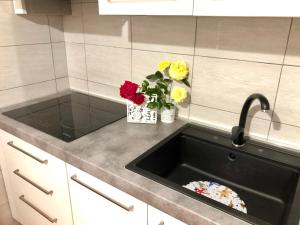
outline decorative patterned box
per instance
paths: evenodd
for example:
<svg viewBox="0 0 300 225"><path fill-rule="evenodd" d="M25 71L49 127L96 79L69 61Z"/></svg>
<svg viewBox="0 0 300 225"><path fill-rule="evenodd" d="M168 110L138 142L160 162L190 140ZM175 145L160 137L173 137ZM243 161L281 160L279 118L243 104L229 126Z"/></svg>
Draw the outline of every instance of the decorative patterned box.
<svg viewBox="0 0 300 225"><path fill-rule="evenodd" d="M156 124L157 122L157 111L156 109L154 110L147 108L146 106L148 102L155 101L155 97L149 97L147 101L141 105L138 105L128 100L127 101L127 122L134 123L145 123Z"/></svg>

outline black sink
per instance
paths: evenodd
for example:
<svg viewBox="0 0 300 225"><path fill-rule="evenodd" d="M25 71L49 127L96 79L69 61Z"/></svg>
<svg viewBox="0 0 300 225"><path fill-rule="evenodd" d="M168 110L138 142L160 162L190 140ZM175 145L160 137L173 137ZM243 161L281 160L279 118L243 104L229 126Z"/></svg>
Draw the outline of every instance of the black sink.
<svg viewBox="0 0 300 225"><path fill-rule="evenodd" d="M255 142L249 140L245 147L238 149L232 147L230 137L226 134L193 125L188 125L177 132L130 163L125 167L131 170L156 181L196 199L236 216L253 224L292 225L298 225L300 216L300 185L299 174L300 158L296 156L289 154L283 149ZM245 203L247 207L247 214L234 209L182 187L192 181L210 181L218 183L234 190Z"/></svg>

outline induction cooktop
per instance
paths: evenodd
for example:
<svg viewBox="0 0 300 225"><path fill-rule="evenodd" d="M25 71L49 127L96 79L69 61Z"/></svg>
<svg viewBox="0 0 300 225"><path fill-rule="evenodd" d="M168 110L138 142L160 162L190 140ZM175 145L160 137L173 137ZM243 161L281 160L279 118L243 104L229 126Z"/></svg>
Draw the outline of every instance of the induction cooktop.
<svg viewBox="0 0 300 225"><path fill-rule="evenodd" d="M99 98L75 92L63 96L13 110L3 113L5 115L16 120L60 139L66 142L70 142L120 119L126 116L126 106L122 104Z"/></svg>

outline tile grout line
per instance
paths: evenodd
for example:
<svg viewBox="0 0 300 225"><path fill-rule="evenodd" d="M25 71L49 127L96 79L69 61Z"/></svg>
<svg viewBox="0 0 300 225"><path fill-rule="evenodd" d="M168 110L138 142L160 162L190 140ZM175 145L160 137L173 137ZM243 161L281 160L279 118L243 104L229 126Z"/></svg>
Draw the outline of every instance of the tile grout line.
<svg viewBox="0 0 300 225"><path fill-rule="evenodd" d="M275 112L276 103L278 96L279 89L282 75L284 66L285 66L285 59L287 52L289 42L291 33L291 31L293 23L293 18L291 18L290 27L289 26L288 36L287 38L285 50L283 59L281 69L277 86L275 100L274 99L273 109L271 117L271 119L267 135L267 140L269 140L271 129L273 121L273 119Z"/></svg>
<svg viewBox="0 0 300 225"><path fill-rule="evenodd" d="M90 80L89 82L92 83L101 85L113 88L118 88L118 86L116 86L108 84L95 81ZM71 76L68 77L74 79L75 79L83 81L87 81L87 80Z"/></svg>
<svg viewBox="0 0 300 225"><path fill-rule="evenodd" d="M129 16L129 21L130 25L129 23L130 35L130 39L131 49L130 47L131 55L131 69L130 67L131 72L130 70L131 76L131 81L133 81L133 33L132 26L133 20L133 16Z"/></svg>
<svg viewBox="0 0 300 225"><path fill-rule="evenodd" d="M267 62L259 61L248 60L244 59L228 58L212 56L204 55L198 55L195 53L190 54L182 53L170 52L166 51L162 51L143 49L139 49L131 47L126 48L126 47L115 46L109 45L103 45L91 43L85 43L85 45L94 46L98 46L110 48L125 49L129 50L146 52L161 53L171 54L175 55L188 56L196 56L204 58L215 59L225 60L241 62L252 63L256 63L261 64L282 66L283 64L282 63ZM73 44L84 44L79 42L74 42L66 41L66 43ZM300 67L300 65L286 64L283 65L285 65L289 66L288 65L296 67Z"/></svg>
<svg viewBox="0 0 300 225"><path fill-rule="evenodd" d="M54 81L57 79L55 78L53 79L51 79L37 82L23 85L13 87L0 90L0 92L8 91L11 90L20 88L24 87L31 86L38 84L46 83L47 82ZM66 77L61 77L58 79L64 78Z"/></svg>
<svg viewBox="0 0 300 225"><path fill-rule="evenodd" d="M222 109L209 106L199 104L195 103L191 103L191 105L195 105L196 106L205 108L210 109L211 109L227 113L235 114L236 115L240 115L240 113L236 112L234 112L227 110ZM255 115L247 115L247 117L253 118L266 121L271 121L271 119L269 119L253 116Z"/></svg>
<svg viewBox="0 0 300 225"><path fill-rule="evenodd" d="M83 4L85 3L81 2L80 4L81 8L81 16L82 30L83 42L85 62L85 70L86 76L87 93L91 94L90 93L90 89L88 73L87 57L86 50L85 33L84 19Z"/></svg>
<svg viewBox="0 0 300 225"><path fill-rule="evenodd" d="M50 26L50 21L49 16L46 16L48 24L48 30L49 34L50 44L52 59L52 63L54 75L55 85L56 89L56 93L58 93L58 87L56 79L56 72L55 68L54 55L52 43L51 31Z"/></svg>
<svg viewBox="0 0 300 225"><path fill-rule="evenodd" d="M190 120L191 107L192 103L192 87L194 75L195 61L196 45L197 37L198 21L198 17L194 18L196 19L195 24L194 44L194 48L193 59L192 74L190 88L190 98L188 113L188 120Z"/></svg>

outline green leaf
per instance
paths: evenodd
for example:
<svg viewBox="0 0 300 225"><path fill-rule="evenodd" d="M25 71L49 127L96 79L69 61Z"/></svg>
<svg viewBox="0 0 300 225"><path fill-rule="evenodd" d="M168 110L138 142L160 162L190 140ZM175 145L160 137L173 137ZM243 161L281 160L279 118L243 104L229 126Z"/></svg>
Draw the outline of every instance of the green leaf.
<svg viewBox="0 0 300 225"><path fill-rule="evenodd" d="M157 102L157 108L160 109L161 109L163 105L161 101L159 99Z"/></svg>
<svg viewBox="0 0 300 225"><path fill-rule="evenodd" d="M174 106L174 104L172 103L167 103L170 107L171 108L175 107Z"/></svg>
<svg viewBox="0 0 300 225"><path fill-rule="evenodd" d="M152 74L145 77L147 78L147 79L152 81L156 81L157 79L156 74Z"/></svg>
<svg viewBox="0 0 300 225"><path fill-rule="evenodd" d="M171 109L170 105L168 104L165 105L165 106L167 109Z"/></svg>
<svg viewBox="0 0 300 225"><path fill-rule="evenodd" d="M158 79L162 79L163 78L163 74L159 71L158 70L155 74L157 78Z"/></svg>
<svg viewBox="0 0 300 225"><path fill-rule="evenodd" d="M164 79L163 81L168 84L172 82L172 80L170 79Z"/></svg>
<svg viewBox="0 0 300 225"><path fill-rule="evenodd" d="M148 108L153 109L157 108L157 104L158 106L157 102L149 102L147 105Z"/></svg>
<svg viewBox="0 0 300 225"><path fill-rule="evenodd" d="M186 79L188 78L182 80L182 81L186 86L190 87L189 81Z"/></svg>
<svg viewBox="0 0 300 225"><path fill-rule="evenodd" d="M142 86L148 87L149 86L149 82L146 80L144 80L142 84Z"/></svg>

